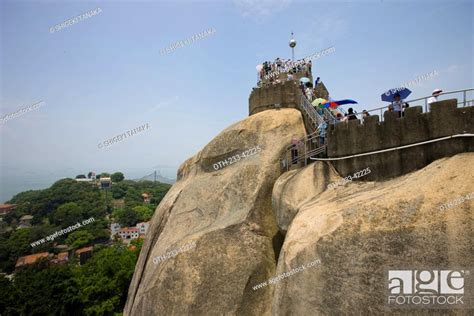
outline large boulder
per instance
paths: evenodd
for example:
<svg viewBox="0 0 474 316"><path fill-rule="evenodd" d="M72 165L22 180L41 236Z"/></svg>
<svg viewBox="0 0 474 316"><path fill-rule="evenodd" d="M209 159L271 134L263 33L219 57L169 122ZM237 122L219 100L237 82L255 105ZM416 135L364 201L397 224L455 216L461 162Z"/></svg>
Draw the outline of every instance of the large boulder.
<svg viewBox="0 0 474 316"><path fill-rule="evenodd" d="M306 135L300 112L293 109L265 110L231 126L223 131L195 156L187 160L180 168L177 181L157 208L143 246L130 287L124 315L183 315L187 314L208 315L238 314L243 315L269 315L271 306L271 287L255 291L251 287L266 279L275 272L276 262L282 242L271 207L271 192L275 181L280 175L280 158L293 137L300 138ZM222 165L221 161L232 161L228 166Z"/></svg>
<svg viewBox="0 0 474 316"><path fill-rule="evenodd" d="M338 180L339 176L330 163L317 163L311 164L305 168L293 170L285 173L279 177L274 186L272 196L272 204L278 227L283 234L286 234L287 230L293 219L299 211L301 206L305 205L311 200L327 189L327 185Z"/></svg>
<svg viewBox="0 0 474 316"><path fill-rule="evenodd" d="M274 284L272 315L372 315L395 314L399 312L386 308L388 269L451 269L472 267L474 255L474 194L474 153L464 153L448 158L439 159L421 170L384 182L351 182L317 194L317 189L310 200L292 195L283 197L287 208L293 205L295 209L287 211L297 214L290 223L279 259L276 276L295 269L290 276L286 276ZM318 175L288 181L287 185L295 192L313 187ZM403 315L428 315L428 310L404 310ZM312 172L318 166L309 166L301 173ZM449 314L458 314L451 311L438 311L436 315Z"/></svg>

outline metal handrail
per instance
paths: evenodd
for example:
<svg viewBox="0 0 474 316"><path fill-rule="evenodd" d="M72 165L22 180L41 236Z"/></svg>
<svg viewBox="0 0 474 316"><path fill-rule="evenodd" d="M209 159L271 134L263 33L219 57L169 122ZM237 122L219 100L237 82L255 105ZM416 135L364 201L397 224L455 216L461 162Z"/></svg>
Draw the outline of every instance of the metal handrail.
<svg viewBox="0 0 474 316"><path fill-rule="evenodd" d="M458 105L463 103L463 107L465 107L467 102L470 107L469 103L473 103L474 99L468 100L466 100L466 93L470 91L474 91L474 88L469 88L467 89L466 89L450 91L439 94L439 96L457 93L463 92L463 101L457 103ZM424 100L424 106L425 104L424 112L428 112L428 105L427 100L433 96L429 95L431 96L427 96L420 98L409 100L403 102L410 103L423 100ZM377 111L380 111L380 120L383 121L383 110L388 109L389 105L381 107L372 109L367 111L369 113ZM364 113L355 113L355 115L361 115Z"/></svg>
<svg viewBox="0 0 474 316"><path fill-rule="evenodd" d="M284 164L286 164L287 171L291 165L297 163L302 160L303 160L306 166L307 161L307 157L317 155L326 151L326 144L321 145L319 144L320 126L327 121L327 114L320 115L303 93L300 92L300 102L298 106L300 110L309 121L309 124L312 128L309 134L299 140L297 145L293 144L286 148ZM295 158L287 159L292 152L292 150L298 151L297 147L304 146L304 154Z"/></svg>
<svg viewBox="0 0 474 316"><path fill-rule="evenodd" d="M337 120L333 115L331 111L329 109L325 108L324 110L323 108L323 111L325 115L326 121L335 124L335 123Z"/></svg>
<svg viewBox="0 0 474 316"><path fill-rule="evenodd" d="M291 145L286 148L284 164L285 164L288 171L290 166L303 160L305 165L307 164L307 159L325 152L327 147L325 136L325 143L319 147L318 138L320 135L320 124L326 122L337 121L337 120L328 109L323 109L323 116L320 115L314 108L306 97L301 93L301 101L299 105L301 110L311 121L316 126L314 131L300 140L298 145ZM469 89L451 91L440 94L441 95L446 95L456 93L463 92L463 101L456 104L463 104L463 107L468 106L474 106L474 99L466 100L466 92L470 91L474 91L474 87ZM301 156L297 155L295 159L288 159L288 155L294 150L298 151L298 147L300 147L304 145L304 155ZM407 101L405 102L417 102L415 101L425 100L425 110L428 111L427 100L430 96L420 98ZM367 112L381 111L381 120L383 120L382 110L388 108L388 106L373 109ZM314 143L318 144L318 147L313 148ZM353 113L359 115L363 113Z"/></svg>
<svg viewBox="0 0 474 316"><path fill-rule="evenodd" d="M298 139L299 144L301 144L313 139L318 136L319 136L320 131L318 127L313 133L307 135L301 139ZM288 150L294 147L293 143L292 145L287 146L286 150Z"/></svg>
<svg viewBox="0 0 474 316"><path fill-rule="evenodd" d="M288 146L285 151L285 165L288 172L290 166L299 162L303 161L306 166L308 157L312 157L325 152L327 147L327 144L319 145L319 130L302 139L304 140L299 140L299 143ZM291 157L291 159L289 159L290 154L292 157L292 151L295 151L297 154L295 158ZM298 155L302 151L305 153L302 155Z"/></svg>
<svg viewBox="0 0 474 316"><path fill-rule="evenodd" d="M324 123L325 119L315 110L313 106L307 98L300 91L300 107L305 113L309 118L315 126L315 130L321 123Z"/></svg>

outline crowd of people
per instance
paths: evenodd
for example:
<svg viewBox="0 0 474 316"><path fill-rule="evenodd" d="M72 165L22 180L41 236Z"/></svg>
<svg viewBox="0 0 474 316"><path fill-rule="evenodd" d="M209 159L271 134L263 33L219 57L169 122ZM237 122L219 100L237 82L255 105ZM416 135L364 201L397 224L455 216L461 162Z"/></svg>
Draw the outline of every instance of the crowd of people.
<svg viewBox="0 0 474 316"><path fill-rule="evenodd" d="M290 59L286 59L276 58L274 62L266 61L257 67L259 74L259 80L256 87L261 87L267 85L277 84L285 80L280 79L280 74L286 74L286 81L290 81L295 79L295 73L301 73L308 78L311 74L312 68L312 64L311 60L307 60L303 59L295 61L293 61Z"/></svg>
<svg viewBox="0 0 474 316"><path fill-rule="evenodd" d="M299 87L303 95L308 99L310 103L317 98L316 88L317 88L320 78L316 79L314 84L308 80L311 74L312 68L311 60L302 59L295 61L287 59L276 58L274 62L266 61L257 67L259 75L259 80L257 84L257 88L278 84L285 81L292 81L296 79L295 74L300 73L302 77L307 77L307 82L299 81ZM341 122L346 122L358 119L357 115L360 115L351 107L346 112L340 107L330 110L335 119L331 124L337 124ZM405 109L409 107L409 104L403 100L398 92L395 94L391 103L388 107L388 112L396 112L399 117L403 117ZM319 145L325 144L326 132L328 126L327 122L323 122L319 127ZM439 89L435 89L426 103L430 104L437 101L437 97L443 92ZM360 118L364 119L370 116L368 110L363 110ZM286 74L286 77L281 78L280 74ZM321 108L316 110L321 114Z"/></svg>
<svg viewBox="0 0 474 316"><path fill-rule="evenodd" d="M303 95L305 95L307 99L311 102L316 98L315 96L317 95L316 91L316 87L317 87L320 80L320 77L316 77L318 78L315 81L314 85L310 82L308 82L304 83L300 81L299 83L299 87Z"/></svg>
<svg viewBox="0 0 474 316"><path fill-rule="evenodd" d="M397 113L398 117L404 117L405 111L409 107L409 103L405 102L401 97L399 93L394 94L394 100L387 108L387 112L393 112ZM352 108L348 109L347 113L341 113L342 109L340 107L335 109L331 109L331 111L336 120L335 120L334 124L345 121L356 120L358 113ZM303 93L307 98L311 102L314 98L314 91L311 84L307 84L305 89L300 86ZM436 89L432 92L432 96L427 100L427 104L429 105L434 102L438 102L438 96L442 93L442 89ZM370 116L369 112L363 109L361 118L363 119Z"/></svg>
<svg viewBox="0 0 474 316"><path fill-rule="evenodd" d="M336 124L353 120L357 120L359 115L351 106L346 112L340 107L335 108L328 108L327 110L334 116L335 120L323 121L317 128L319 135L317 142L318 147L326 144L326 139L328 124ZM409 104L402 99L400 94L398 92L393 95L393 100L388 107L388 112L396 112L399 117L403 117L405 109L409 108ZM310 103L316 99L317 95L315 90L319 82L319 76L314 85L310 82L304 83L300 82L299 86L303 95L307 98ZM301 141L293 138L291 149L291 160L294 164L298 159L298 148L306 145ZM442 89L436 89L432 92L432 96L427 101L428 105L438 101L438 96L442 93ZM370 116L369 112L367 110L363 110L361 114L361 118L364 119ZM323 109L315 105L316 111L321 115L323 115Z"/></svg>
<svg viewBox="0 0 474 316"><path fill-rule="evenodd" d="M336 124L340 122L357 119L357 112L355 112L353 108L349 108L347 112L343 114L344 110L340 107L334 108L329 109L329 110L336 120L332 123ZM317 93L316 89L320 81L320 76L315 81L314 86L310 81L304 84L301 82L299 83L299 87L302 93L308 100L311 104L317 97ZM365 109L362 113L364 117L371 116ZM317 112L321 115L323 114L322 109L315 106Z"/></svg>

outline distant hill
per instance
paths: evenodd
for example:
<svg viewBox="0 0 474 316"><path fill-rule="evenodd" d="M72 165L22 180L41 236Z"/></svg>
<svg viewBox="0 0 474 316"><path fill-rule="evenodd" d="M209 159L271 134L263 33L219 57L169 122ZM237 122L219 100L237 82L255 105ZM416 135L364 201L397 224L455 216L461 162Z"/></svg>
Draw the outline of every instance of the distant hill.
<svg viewBox="0 0 474 316"><path fill-rule="evenodd" d="M177 181L176 180L167 178L167 177L162 176L159 172L157 172L156 177L156 181L163 183L169 184L173 184ZM147 180L150 181L154 181L154 173L150 174L138 179L134 179L134 181L143 181Z"/></svg>

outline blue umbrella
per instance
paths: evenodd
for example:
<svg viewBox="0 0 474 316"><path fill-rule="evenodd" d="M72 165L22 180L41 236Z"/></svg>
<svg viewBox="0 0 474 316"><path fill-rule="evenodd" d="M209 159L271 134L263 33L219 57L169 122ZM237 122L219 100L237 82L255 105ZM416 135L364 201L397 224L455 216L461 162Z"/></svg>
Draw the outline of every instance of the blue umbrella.
<svg viewBox="0 0 474 316"><path fill-rule="evenodd" d="M306 83L311 82L311 80L310 79L306 77L302 77L301 79L300 77L300 82L301 82L305 84Z"/></svg>
<svg viewBox="0 0 474 316"><path fill-rule="evenodd" d="M394 102L394 98L396 94L400 95L401 100L402 99L404 99L407 97L411 94L411 90L408 89L404 87L405 88L401 88L391 89L387 91L381 95L381 100L383 101L390 102Z"/></svg>

